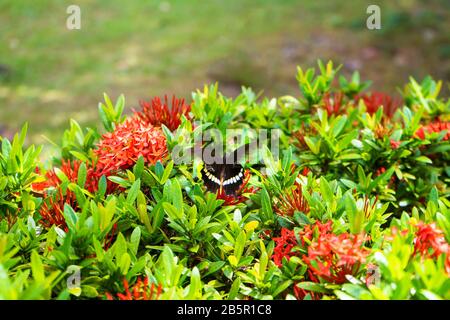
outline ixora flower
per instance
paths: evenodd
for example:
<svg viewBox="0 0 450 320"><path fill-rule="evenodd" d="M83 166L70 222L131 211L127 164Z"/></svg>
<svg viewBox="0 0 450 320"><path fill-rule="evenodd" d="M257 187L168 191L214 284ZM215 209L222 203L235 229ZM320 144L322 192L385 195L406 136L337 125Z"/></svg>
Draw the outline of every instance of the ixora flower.
<svg viewBox="0 0 450 320"><path fill-rule="evenodd" d="M168 153L165 136L160 128L148 124L136 117L131 117L115 128L114 132L109 132L103 135L97 149L94 151L98 158L96 169L98 175L110 175L116 171L130 169L141 155L147 164L153 165L158 161L163 161Z"/></svg>
<svg viewBox="0 0 450 320"><path fill-rule="evenodd" d="M443 231L437 227L434 222L429 224L420 221L413 225L414 238L413 243L414 247L413 256L417 256L424 258L436 259L443 255L445 256L445 271L450 277L450 245L446 240ZM409 229L404 229L400 231L395 227L392 227L389 233L385 236L385 240L391 242L396 236L405 237L411 234Z"/></svg>
<svg viewBox="0 0 450 320"><path fill-rule="evenodd" d="M423 257L427 257L436 258L443 254L450 255L450 246L445 239L443 231L436 227L436 223L426 224L421 221L416 224L417 230L415 234L414 245L414 255L418 254Z"/></svg>
<svg viewBox="0 0 450 320"><path fill-rule="evenodd" d="M361 234L356 235L345 233L337 235L332 232L332 220L325 223L318 221L311 225L306 225L303 230L296 235L294 231L284 228L282 228L280 237L273 239L276 243L272 257L273 261L278 267L282 266L283 258L289 259L293 256L300 257L307 267L307 272L309 280L316 283L323 282L335 284L341 284L347 282L346 275L355 275L360 272L362 266L370 252L362 246L367 238ZM304 299L308 293L314 299L319 299L321 295L317 293L307 291L294 285L294 293L297 299ZM303 250L293 250L296 248L303 248Z"/></svg>
<svg viewBox="0 0 450 320"><path fill-rule="evenodd" d="M128 282L125 278L123 281L125 292L123 293L117 293L117 300L158 300L159 296L161 295L162 289L161 285L156 286L152 282L150 286L148 277L145 277L144 280L138 277L137 281L130 292L130 290ZM116 300L110 293L106 293L106 298L109 300Z"/></svg>
<svg viewBox="0 0 450 320"><path fill-rule="evenodd" d="M55 169L51 169L44 175L44 181L32 184L32 191L40 193L46 197L46 198L39 210L41 217L40 223L45 227L50 228L53 224L67 231L67 226L63 214L65 204L69 204L73 208L77 208L76 198L75 194L67 188L63 192L61 185L62 182L56 173ZM63 160L59 169L67 178L71 182L77 182L78 178L78 173L82 162L77 160L72 161L68 160ZM98 185L98 180L95 176L93 169L87 166L85 188L90 192L96 192ZM56 191L51 194L50 189L54 189ZM35 171L39 172L38 167Z"/></svg>
<svg viewBox="0 0 450 320"><path fill-rule="evenodd" d="M283 258L289 259L292 256L300 254L300 251L293 252L292 250L294 247L299 245L296 235L294 231L286 228L281 228L281 236L273 239L275 242L274 254L273 254L272 258L275 264L279 267L283 266L282 265ZM313 229L310 225L306 225L304 229L300 232L298 234L301 246L306 246L308 241L312 239L314 230L318 230L319 233L331 232L331 220L327 223L323 224L319 221L317 221Z"/></svg>
<svg viewBox="0 0 450 320"><path fill-rule="evenodd" d="M282 228L280 237L272 238L275 242L275 246L274 251L272 258L275 264L279 267L283 266L282 265L283 258L288 259L297 254L291 250L298 244L294 231L286 228Z"/></svg>
<svg viewBox="0 0 450 320"><path fill-rule="evenodd" d="M342 92L338 92L331 95L330 93L326 93L323 98L323 103L329 117L333 114L337 115L345 112L345 110L343 110L343 106L342 102L344 96Z"/></svg>
<svg viewBox="0 0 450 320"><path fill-rule="evenodd" d="M316 282L324 281L330 283L337 284L341 284L347 281L345 276L357 274L369 253L369 250L363 247L366 237L361 234L356 235L345 233L337 235L332 232L332 220L324 224L319 221L312 225L306 225L298 235L302 247L307 249L307 254L301 254L301 251L293 251L292 249L299 245L294 232L287 229L282 229L281 237L273 239L276 244L272 258L277 266L281 266L284 256L288 259L294 255L300 256L308 267L308 274L311 281Z"/></svg>
<svg viewBox="0 0 450 320"><path fill-rule="evenodd" d="M243 182L234 195L232 194L226 194L224 188L219 189L217 192L216 199L220 200L224 200L223 205L227 206L236 205L244 202L249 199L245 194L252 194L256 192L256 189L253 187L248 187L248 183L251 177L251 176L248 170L245 170L244 175Z"/></svg>
<svg viewBox="0 0 450 320"><path fill-rule="evenodd" d="M445 122L443 121L436 121L428 124L429 125L422 126L415 132L415 136L421 140L425 140L426 136L426 134L437 133L444 131L446 132L446 133L443 138L445 141L450 139L450 121Z"/></svg>
<svg viewBox="0 0 450 320"><path fill-rule="evenodd" d="M40 223L45 227L49 228L53 225L60 227L67 231L67 227L63 213L65 204L69 204L74 209L78 209L75 193L67 188L63 191L61 184L62 182L56 173L55 167L44 174L44 181L35 183L31 187L33 192L38 193L45 197L42 205L39 210L41 217ZM78 175L82 162L78 160L63 160L59 169L65 176L69 182L78 183ZM98 190L98 186L100 178L96 173L95 168L86 163L86 174L84 188L89 192L94 193ZM118 185L106 180L106 193L109 194L119 189ZM36 172L40 172L39 168L36 168Z"/></svg>
<svg viewBox="0 0 450 320"><path fill-rule="evenodd" d="M165 96L163 102L159 96L154 98L149 102L145 101L141 101L140 104L142 108L142 112L137 112L136 114L141 120L154 126L160 127L163 124L172 131L176 130L181 123L181 118L183 114L189 121L190 118L189 113L191 109L191 106L186 104L184 99L177 99L174 95L172 99L170 108L169 106L168 96Z"/></svg>
<svg viewBox="0 0 450 320"><path fill-rule="evenodd" d="M303 122L301 128L296 131L292 134L295 139L294 145L301 150L308 150L309 148L308 144L306 142L305 138L313 136L317 134L317 130L316 128L311 126L306 126Z"/></svg>
<svg viewBox="0 0 450 320"><path fill-rule="evenodd" d="M331 233L319 233L318 239L312 242L308 248L308 254L303 256L303 260L309 267L308 272L312 281L317 282L321 280L329 283L340 284L347 282L346 275L355 275L360 271L361 267L370 251L362 246L366 239L362 234L355 235L346 233L338 235Z"/></svg>
<svg viewBox="0 0 450 320"><path fill-rule="evenodd" d="M60 185L62 181L58 177L54 169L50 169L52 170L47 171L44 178L44 181L32 184L32 190L38 192L42 192L52 187L56 188ZM59 169L67 178L71 182L77 182L79 170L82 162L78 160L63 160L61 165ZM86 177L85 188L90 192L95 192L98 188L98 182L99 180L95 173L95 170L88 164L86 164ZM39 169L37 167L36 171L39 173Z"/></svg>
<svg viewBox="0 0 450 320"><path fill-rule="evenodd" d="M379 108L383 107L383 112L387 117L391 118L394 114L398 107L402 104L401 100L397 98L393 98L387 94L379 92L374 92L368 96L368 94L357 96L354 100L358 101L362 99L366 107L367 112L372 115L377 112Z"/></svg>
<svg viewBox="0 0 450 320"><path fill-rule="evenodd" d="M284 216L288 216L292 217L295 212L301 212L307 214L310 210L309 206L306 200L303 195L302 186L297 181L292 190L284 194L280 195L280 197L274 199L274 205L273 210L279 215ZM303 175L309 171L306 167L303 171Z"/></svg>
<svg viewBox="0 0 450 320"><path fill-rule="evenodd" d="M391 148L394 150L399 148L401 144L401 143L402 142L398 141L391 139L390 142Z"/></svg>
<svg viewBox="0 0 450 320"><path fill-rule="evenodd" d="M40 223L46 228L50 228L53 224L67 232L68 228L63 214L65 204L72 206L72 208L76 207L76 199L74 193L67 190L65 195L61 189L63 188L58 187L56 194L50 197L44 201L39 210L39 213L41 217Z"/></svg>

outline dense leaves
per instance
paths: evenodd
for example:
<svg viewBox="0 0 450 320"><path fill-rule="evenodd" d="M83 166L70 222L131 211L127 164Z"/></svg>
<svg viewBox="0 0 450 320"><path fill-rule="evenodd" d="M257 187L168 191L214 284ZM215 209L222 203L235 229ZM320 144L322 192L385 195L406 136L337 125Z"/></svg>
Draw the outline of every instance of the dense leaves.
<svg viewBox="0 0 450 320"><path fill-rule="evenodd" d="M82 127L73 119L63 136L59 154L45 166L39 160L40 148L25 145L26 126L12 141L1 137L0 168L0 299L110 299L133 300L164 299L450 299L450 204L449 199L450 164L450 99L439 98L441 83L427 77L420 83L411 78L398 98L379 92L365 92L371 83L361 81L358 72L349 79L337 76L339 68L319 62L319 70L298 68L299 97L286 96L275 99L260 98L247 87L235 99L223 96L216 85L194 92L190 105L177 98L156 98L141 102L142 109L129 116L123 115L126 100L121 95L114 104L106 94L99 106L100 119L105 131ZM225 135L228 129L238 129L244 143L254 140L260 129L277 129L279 133L279 151L268 145L259 146L256 162L244 163L245 176L237 194L211 193L206 190L201 175L203 163L192 151L205 146L201 134L206 128ZM224 139L226 147L234 146L236 141Z"/></svg>

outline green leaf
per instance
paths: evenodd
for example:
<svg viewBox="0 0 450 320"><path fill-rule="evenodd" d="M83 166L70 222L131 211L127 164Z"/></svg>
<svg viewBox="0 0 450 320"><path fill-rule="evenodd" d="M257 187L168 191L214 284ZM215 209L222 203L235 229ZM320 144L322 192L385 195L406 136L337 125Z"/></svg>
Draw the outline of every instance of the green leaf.
<svg viewBox="0 0 450 320"><path fill-rule="evenodd" d="M234 281L232 285L228 294L227 300L234 300L236 299L239 292L240 287L241 283L240 279L238 276Z"/></svg>
<svg viewBox="0 0 450 320"><path fill-rule="evenodd" d="M119 233L116 240L114 244L115 251L115 255L117 259L121 259L121 257L127 253L127 242L122 233L120 231Z"/></svg>
<svg viewBox="0 0 450 320"><path fill-rule="evenodd" d="M261 191L261 203L262 207L261 210L263 221L264 222L271 220L273 216L273 213L270 198L268 193L265 187L263 187Z"/></svg>
<svg viewBox="0 0 450 320"><path fill-rule="evenodd" d="M361 159L361 155L360 154L352 153L346 153L348 154L343 154L338 157L337 159L340 160L354 160Z"/></svg>
<svg viewBox="0 0 450 320"><path fill-rule="evenodd" d="M244 225L244 230L248 232L252 232L254 230L258 227L259 223L258 221L254 220L249 222Z"/></svg>
<svg viewBox="0 0 450 320"><path fill-rule="evenodd" d="M131 188L129 189L126 202L131 205L134 203L140 190L140 179L137 179L133 184Z"/></svg>
<svg viewBox="0 0 450 320"><path fill-rule="evenodd" d="M272 294L275 299L279 294L283 293L287 288L288 288L292 285L293 281L289 280L287 280L282 283L282 284L277 286L275 291Z"/></svg>
<svg viewBox="0 0 450 320"><path fill-rule="evenodd" d="M166 166L166 168L165 168L162 176L160 182L162 184L166 183L166 182L170 176L171 173L173 168L174 162L171 160Z"/></svg>
<svg viewBox="0 0 450 320"><path fill-rule="evenodd" d="M84 162L88 162L89 160L89 159L84 153L72 150L68 152L70 152L71 156L72 155L79 160L83 161Z"/></svg>
<svg viewBox="0 0 450 320"><path fill-rule="evenodd" d="M131 259L130 255L126 252L124 254L120 256L120 268L122 275L126 275L127 274L131 264Z"/></svg>
<svg viewBox="0 0 450 320"><path fill-rule="evenodd" d="M193 267L191 274L191 278L188 295L188 299L196 299L200 298L201 294L201 284L200 275L199 271L197 267Z"/></svg>
<svg viewBox="0 0 450 320"><path fill-rule="evenodd" d="M243 253L246 240L246 235L245 231L241 231L238 236L235 242L234 251L234 256L236 256L237 261L239 261Z"/></svg>
<svg viewBox="0 0 450 320"><path fill-rule="evenodd" d="M63 215L64 217L69 230L71 231L75 231L77 220L78 222L78 216L70 205L66 203L64 206Z"/></svg>
<svg viewBox="0 0 450 320"><path fill-rule="evenodd" d="M215 262L209 263L208 267L207 268L207 272L203 275L206 276L213 274L222 269L222 268L226 263L223 261L217 261Z"/></svg>
<svg viewBox="0 0 450 320"><path fill-rule="evenodd" d="M58 178L62 183L66 183L70 181L69 180L65 174L62 170L58 168L54 168L54 171Z"/></svg>
<svg viewBox="0 0 450 320"><path fill-rule="evenodd" d="M130 238L130 248L132 252L136 255L137 255L140 240L141 236L141 230L139 226L137 226L133 231Z"/></svg>
<svg viewBox="0 0 450 320"><path fill-rule="evenodd" d="M98 298L99 296L99 294L96 288L92 286L86 285L82 285L81 287L81 291L85 297L90 298Z"/></svg>
<svg viewBox="0 0 450 320"><path fill-rule="evenodd" d="M337 118L336 118L334 123L333 124L333 137L338 137L344 128L347 122L347 117L345 116L341 116Z"/></svg>
<svg viewBox="0 0 450 320"><path fill-rule="evenodd" d="M266 272L266 270L268 263L268 256L266 251L263 251L261 255L260 260L259 276L261 280L263 280Z"/></svg>
<svg viewBox="0 0 450 320"><path fill-rule="evenodd" d="M307 145L312 152L317 155L320 151L320 141L316 144L312 139L308 137L304 137L304 140Z"/></svg>
<svg viewBox="0 0 450 320"><path fill-rule="evenodd" d="M38 282L43 282L45 279L44 268L41 260L38 253L36 251L32 251L31 256L31 267L33 278Z"/></svg>
<svg viewBox="0 0 450 320"><path fill-rule="evenodd" d="M416 158L416 161L423 163L431 164L433 163L432 160L425 156L420 156Z"/></svg>
<svg viewBox="0 0 450 320"><path fill-rule="evenodd" d="M322 196L325 202L326 202L330 204L332 203L334 199L332 190L328 182L324 177L320 177L320 188Z"/></svg>
<svg viewBox="0 0 450 320"><path fill-rule="evenodd" d="M237 256L232 255L228 257L228 260L231 265L231 266L236 267L238 265L238 261L236 257Z"/></svg>
<svg viewBox="0 0 450 320"><path fill-rule="evenodd" d="M175 178L171 180L172 182L171 187L172 185L171 192L172 190L171 195L172 202L175 208L180 212L180 216L184 215L183 214L183 198L180 184L179 183L178 179Z"/></svg>
<svg viewBox="0 0 450 320"><path fill-rule="evenodd" d="M141 156L140 155L136 163L133 168L133 172L136 178L141 178L143 170L144 170L144 158Z"/></svg>
<svg viewBox="0 0 450 320"><path fill-rule="evenodd" d="M329 293L330 291L323 287L323 285L312 282L308 282L304 281L306 282L301 282L296 284L297 287L305 290L310 291L322 293Z"/></svg>
<svg viewBox="0 0 450 320"><path fill-rule="evenodd" d="M167 202L164 202L162 205L164 209L164 210L171 220L183 219L183 213L178 210L177 209L176 207L171 204Z"/></svg>
<svg viewBox="0 0 450 320"><path fill-rule="evenodd" d="M82 163L79 168L78 173L77 181L78 185L82 188L84 188L86 181L87 172L86 165L85 163Z"/></svg>
<svg viewBox="0 0 450 320"><path fill-rule="evenodd" d="M130 183L126 179L116 176L110 176L106 177L112 182L113 182L123 187L128 187Z"/></svg>
<svg viewBox="0 0 450 320"><path fill-rule="evenodd" d="M98 194L100 198L104 197L104 196L106 193L107 187L107 183L106 178L103 174L99 180L98 185Z"/></svg>

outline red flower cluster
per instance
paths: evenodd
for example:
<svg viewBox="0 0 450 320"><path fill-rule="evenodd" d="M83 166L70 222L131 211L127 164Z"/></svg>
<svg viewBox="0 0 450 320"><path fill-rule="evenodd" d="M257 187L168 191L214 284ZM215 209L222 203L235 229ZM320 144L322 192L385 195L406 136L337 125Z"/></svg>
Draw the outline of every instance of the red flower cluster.
<svg viewBox="0 0 450 320"><path fill-rule="evenodd" d="M307 150L310 148L309 147L305 140L305 137L312 136L316 134L317 134L317 130L313 127L309 126L305 126L303 122L301 128L294 132L293 133L293 137L297 140L294 143L296 147L302 150Z"/></svg>
<svg viewBox="0 0 450 320"><path fill-rule="evenodd" d="M296 253L292 252L292 249L299 244L297 241L294 231L290 230L286 228L281 228L281 236L277 238L273 238L276 244L272 258L275 264L279 267L281 267L283 258L289 259L292 256L296 255ZM332 222L330 221L324 224L318 221L311 228L311 225L306 225L304 229L299 233L299 237L302 248L306 246L312 241L314 235L314 231L317 230L321 234L331 232L332 228L331 224Z"/></svg>
<svg viewBox="0 0 450 320"><path fill-rule="evenodd" d="M283 258L288 259L296 254L291 250L298 245L294 231L290 230L286 228L281 228L281 236L273 239L276 245L274 249L274 254L273 252L272 258L275 264L279 267L283 266L282 265Z"/></svg>
<svg viewBox="0 0 450 320"><path fill-rule="evenodd" d="M67 202L74 210L78 207L75 194L71 190L67 189L63 191L61 185L62 181L58 177L54 168L45 173L45 181L32 184L32 190L45 196L49 195L50 188L55 188L55 193L44 201L39 211L42 218L41 223L43 226L48 228L54 225L61 227L67 231L67 226L63 214L64 206ZM63 158L60 168L61 172L67 177L70 182L77 183L79 171L82 162L78 160L64 160ZM98 190L98 186L100 177L96 173L96 169L86 163L86 179L84 187L89 192L94 193ZM110 181L107 181L107 188L106 192L109 194L118 189L118 186ZM39 168L35 169L39 174Z"/></svg>
<svg viewBox="0 0 450 320"><path fill-rule="evenodd" d="M53 224L67 232L68 228L63 214L65 204L69 204L73 208L77 206L75 196L73 192L67 190L65 196L60 187L57 192L53 197L49 197L47 201L44 201L42 205L39 210L41 217L40 223L46 228L50 228Z"/></svg>
<svg viewBox="0 0 450 320"><path fill-rule="evenodd" d="M281 231L281 236L273 239L276 244L272 258L274 262L278 267L282 266L283 258L289 259L293 256L299 256L304 261L308 268L308 274L310 281L317 282L325 281L329 283L337 284L341 284L347 281L345 275L356 275L369 254L369 250L364 248L363 244L366 239L362 234L356 235L345 233L337 235L332 232L332 220L325 223L318 221L312 225L308 225L298 234L300 243L297 240L294 231L284 228ZM303 299L309 292L313 299L319 298L320 294L316 294L299 288L294 285L294 294L299 299ZM303 254L300 250L296 251L292 250L297 246L307 249L307 253Z"/></svg>
<svg viewBox="0 0 450 320"><path fill-rule="evenodd" d="M426 224L420 221L416 226L417 230L415 234L414 245L414 255L418 254L422 257L428 258L432 258L436 259L443 254L446 255L445 266L446 271L450 276L450 246L445 239L443 231L436 227L436 223Z"/></svg>
<svg viewBox="0 0 450 320"><path fill-rule="evenodd" d="M117 293L117 300L157 300L162 292L162 288L160 284L156 287L153 282L150 286L148 277L145 277L143 281L139 278L133 287L130 292L128 281L125 278L123 281L125 292L123 293ZM110 293L106 293L107 300L114 300L114 297Z"/></svg>
<svg viewBox="0 0 450 320"><path fill-rule="evenodd" d="M331 114L336 114L336 115L340 114L344 112L344 110L342 110L343 104L342 106L343 97L343 93L341 92L337 92L339 93L334 93L332 97L329 93L326 93L323 98L323 102L328 115L329 116L333 115Z"/></svg>
<svg viewBox="0 0 450 320"><path fill-rule="evenodd" d="M443 231L437 228L435 223L427 224L420 221L416 226L417 227L416 236L414 242L414 254L420 254L421 256L428 257L436 258L444 253L450 253L450 246L446 241L444 237Z"/></svg>
<svg viewBox="0 0 450 320"><path fill-rule="evenodd" d="M67 231L67 226L63 214L64 206L67 202L72 208L77 208L76 198L74 193L67 188L64 193L60 185L62 181L58 178L54 168L45 174L45 181L32 184L32 190L35 192L39 192L46 196L49 194L49 188L55 188L56 190L55 194L44 201L39 210L41 217L41 223L44 227L49 228L53 225L60 227ZM77 160L72 161L68 160L63 160L60 169L63 172L70 182L77 182L79 169L82 162ZM98 187L98 180L95 175L93 169L87 166L85 188L90 192L95 192ZM40 172L38 168L36 172Z"/></svg>
<svg viewBox="0 0 450 320"><path fill-rule="evenodd" d="M316 221L315 224L311 225L306 225L302 231L300 233L300 238L302 246L304 246L311 242L314 237L314 233L316 232L320 235L322 235L327 234L332 232L332 222L331 220L323 224L321 221Z"/></svg>
<svg viewBox="0 0 450 320"><path fill-rule="evenodd" d="M57 188L61 184L61 180L57 176L54 169L48 171L45 175L45 181L32 184L33 191L41 192L51 187ZM77 182L79 169L82 162L78 160L64 160L63 158L61 166L59 169L63 172L70 182ZM99 179L95 173L95 169L87 164L86 167L86 176L85 189L92 193L98 190L98 183ZM38 174L40 169L37 169Z"/></svg>
<svg viewBox="0 0 450 320"><path fill-rule="evenodd" d="M363 247L364 241L367 239L362 234L356 235L345 233L337 235L331 232L331 223L317 225L304 231L302 239L307 239L312 242L308 247L308 253L302 257L303 261L308 265L308 273L311 280L315 282L323 280L329 283L341 284L347 281L345 276L357 274L369 253L369 250ZM317 239L312 239L315 228L318 234Z"/></svg>
<svg viewBox="0 0 450 320"><path fill-rule="evenodd" d="M227 206L236 205L240 203L245 202L249 198L244 194L255 193L256 191L257 190L253 187L249 187L247 186L251 176L248 170L247 169L244 173L244 177L243 182L237 191L235 195L230 195L226 194L223 188L218 190L216 197L216 199L220 200L224 200L223 206Z"/></svg>
<svg viewBox="0 0 450 320"><path fill-rule="evenodd" d="M311 171L308 167L304 167L303 171L302 169L302 174L303 176L307 176Z"/></svg>
<svg viewBox="0 0 450 320"><path fill-rule="evenodd" d="M296 183L293 190L285 195L281 195L277 200L273 209L279 215L284 216L288 216L292 217L296 211L306 214L311 210L306 200L303 195L302 190L302 186L298 183Z"/></svg>
<svg viewBox="0 0 450 320"><path fill-rule="evenodd" d="M423 140L425 139L427 133L432 134L430 133L436 132L438 133L442 131L446 131L446 133L444 137L443 136L443 140L449 140L450 138L450 123L449 121L445 122L441 121L436 121L424 126L422 126L416 131L415 136L420 139Z"/></svg>
<svg viewBox="0 0 450 320"><path fill-rule="evenodd" d="M190 121L189 113L191 109L191 105L186 105L184 99L178 99L173 95L172 100L171 107L169 107L169 103L166 95L163 102L159 97L152 98L151 102L143 101L140 102L142 109L142 111L135 114L142 120L154 126L160 127L163 124L172 131L178 128L181 123L181 118L183 114Z"/></svg>
<svg viewBox="0 0 450 320"><path fill-rule="evenodd" d="M377 112L380 107L383 107L383 112L387 117L391 118L394 114L397 108L401 105L402 101L400 99L394 98L384 93L378 92L374 92L370 95L367 94L355 97L356 101L363 100L366 107L367 112L372 115Z"/></svg>
<svg viewBox="0 0 450 320"><path fill-rule="evenodd" d="M98 149L94 150L98 157L97 168L97 175L110 175L120 169L124 170L133 166L140 156L143 156L146 163L153 165L158 161L162 161L168 153L167 149L165 136L160 128L149 125L137 117L128 118L128 119L121 124L117 126L113 132L109 132L103 135L101 140L98 145Z"/></svg>
<svg viewBox="0 0 450 320"><path fill-rule="evenodd" d="M401 143L400 141L396 141L391 139L390 142L391 148L394 150L399 148Z"/></svg>

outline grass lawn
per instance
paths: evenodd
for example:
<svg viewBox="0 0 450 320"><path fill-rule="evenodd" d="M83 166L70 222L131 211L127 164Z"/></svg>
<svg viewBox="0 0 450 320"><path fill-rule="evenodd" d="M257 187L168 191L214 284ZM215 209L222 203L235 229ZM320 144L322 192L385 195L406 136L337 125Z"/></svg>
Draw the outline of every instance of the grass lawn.
<svg viewBox="0 0 450 320"><path fill-rule="evenodd" d="M366 9L370 1L218 0L129 1L109 0L102 1L82 0L75 1L47 0L29 1L1 0L0 8L0 125L15 132L25 120L29 122L32 142L43 142L42 134L56 140L68 124L67 120L70 116L86 126L97 121L97 105L104 91L114 98L121 93L125 94L128 107L137 108L139 100L154 96L174 93L188 98L191 91L208 83L219 81L221 90L231 95L239 91L241 85L249 85L270 95L297 94L294 70L296 65L312 66L318 58L329 59L345 64L344 73L348 74L357 69L362 70L362 77L374 79L374 88L381 90L403 85L409 74L421 79L427 73L444 80L450 79L449 1L405 1L394 4L389 1L377 1L382 10L382 31L370 31L365 28ZM67 6L75 3L82 8L82 30L66 30Z"/></svg>

